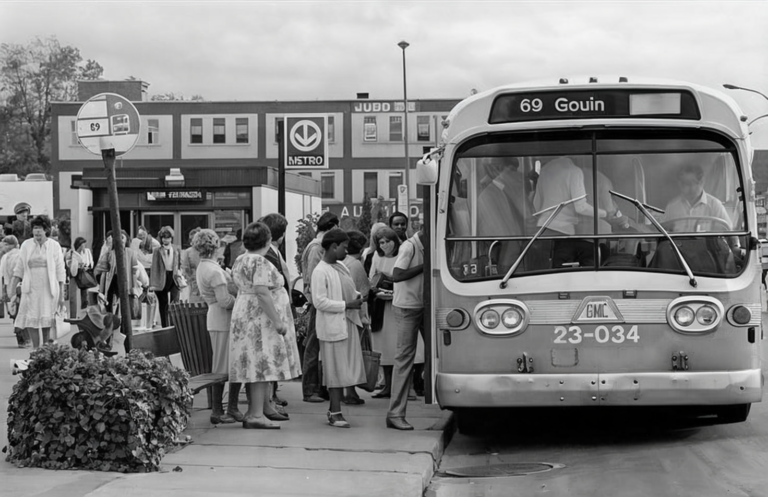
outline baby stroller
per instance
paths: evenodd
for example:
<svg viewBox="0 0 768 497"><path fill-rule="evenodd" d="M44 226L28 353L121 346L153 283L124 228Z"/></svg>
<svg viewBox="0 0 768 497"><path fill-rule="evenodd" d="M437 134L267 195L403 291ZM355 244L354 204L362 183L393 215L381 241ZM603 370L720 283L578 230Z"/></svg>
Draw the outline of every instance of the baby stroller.
<svg viewBox="0 0 768 497"><path fill-rule="evenodd" d="M66 322L77 325L79 331L73 335L70 342L72 347L76 349L97 350L108 356L115 356L118 352L112 350L112 338L114 331L119 329L121 325L120 317L112 313L105 311L102 306L98 305L89 305L86 309L79 311L77 319L65 319Z"/></svg>

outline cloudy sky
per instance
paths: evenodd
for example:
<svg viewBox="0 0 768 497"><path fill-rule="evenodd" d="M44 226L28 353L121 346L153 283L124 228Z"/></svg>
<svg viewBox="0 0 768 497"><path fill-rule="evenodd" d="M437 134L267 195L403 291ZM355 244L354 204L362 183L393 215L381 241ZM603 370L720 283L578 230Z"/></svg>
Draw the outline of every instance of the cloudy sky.
<svg viewBox="0 0 768 497"><path fill-rule="evenodd" d="M131 75L150 83L149 94L170 92L202 96L207 100L280 100L353 99L357 92L369 92L372 99L402 98L402 51L396 44L403 39L411 43L406 52L408 92L410 98L463 98L473 89L483 90L507 83L555 76L617 74L683 79L719 88L725 81L768 93L768 1L636 1L374 1L354 0L201 2L125 1L96 2L56 1L0 1L0 43L27 43L35 37L56 36L61 43L79 48L84 59L96 59L105 69L104 78L123 79ZM753 93L730 92L750 116L768 113L768 101ZM768 117L755 125L755 134L768 137Z"/></svg>

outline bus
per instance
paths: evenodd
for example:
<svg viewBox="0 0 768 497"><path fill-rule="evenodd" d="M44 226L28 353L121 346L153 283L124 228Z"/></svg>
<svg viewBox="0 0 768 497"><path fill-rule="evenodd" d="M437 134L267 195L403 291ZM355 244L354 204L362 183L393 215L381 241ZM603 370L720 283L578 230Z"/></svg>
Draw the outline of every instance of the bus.
<svg viewBox="0 0 768 497"><path fill-rule="evenodd" d="M468 428L472 413L480 408L548 406L696 406L726 422L746 421L752 403L761 401L763 378L761 372L761 266L751 165L753 155L745 116L729 96L699 85L667 80L589 77L510 85L475 94L459 103L444 120L440 143L417 163L417 181L425 188L425 327L430 345L432 402L457 413L460 431Z"/></svg>

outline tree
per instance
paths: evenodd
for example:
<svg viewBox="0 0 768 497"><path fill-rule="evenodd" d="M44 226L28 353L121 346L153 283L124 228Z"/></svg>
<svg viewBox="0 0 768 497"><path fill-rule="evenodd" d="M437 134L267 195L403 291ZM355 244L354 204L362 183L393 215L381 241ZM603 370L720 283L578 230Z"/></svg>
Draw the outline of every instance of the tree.
<svg viewBox="0 0 768 497"><path fill-rule="evenodd" d="M372 224L372 203L368 193L365 193L362 204L362 211L360 216L357 222L357 227L359 231L363 233L366 237L370 236L370 232Z"/></svg>
<svg viewBox="0 0 768 497"><path fill-rule="evenodd" d="M96 61L89 60L81 67L82 58L78 49L70 46L62 46L54 36L46 39L37 38L27 45L3 43L0 47L0 95L4 111L0 114L3 146L9 139L17 143L10 157L0 157L4 160L0 168L23 167L50 172L51 101L70 101L76 98L76 84L78 79L93 79L101 76L103 69ZM20 160L31 161L31 164L21 164Z"/></svg>

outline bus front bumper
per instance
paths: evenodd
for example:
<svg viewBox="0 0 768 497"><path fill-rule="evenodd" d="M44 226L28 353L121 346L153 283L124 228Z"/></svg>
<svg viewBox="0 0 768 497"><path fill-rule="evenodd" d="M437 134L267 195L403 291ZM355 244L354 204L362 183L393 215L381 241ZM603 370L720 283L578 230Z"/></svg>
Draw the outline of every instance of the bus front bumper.
<svg viewBox="0 0 768 497"><path fill-rule="evenodd" d="M616 406L713 405L746 404L761 401L763 380L760 368L738 371L700 372L619 373L615 374L459 374L437 373L435 387L438 402L442 408L466 407L584 406L589 405Z"/></svg>

